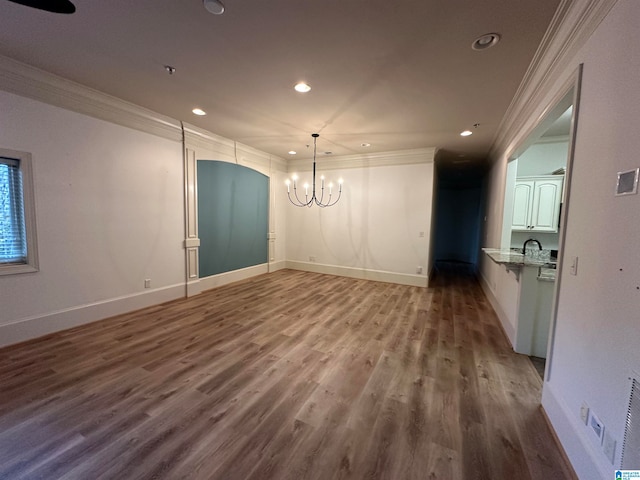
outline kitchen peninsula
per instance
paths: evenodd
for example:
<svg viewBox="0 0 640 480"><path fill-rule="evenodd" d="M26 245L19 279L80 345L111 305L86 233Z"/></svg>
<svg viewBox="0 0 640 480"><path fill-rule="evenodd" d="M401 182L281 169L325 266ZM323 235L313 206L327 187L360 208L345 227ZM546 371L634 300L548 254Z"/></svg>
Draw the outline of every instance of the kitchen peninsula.
<svg viewBox="0 0 640 480"><path fill-rule="evenodd" d="M515 352L542 358L546 358L547 346L552 311L553 295L555 283L555 261L550 260L550 251L546 250L537 251L532 255L528 251L526 255L512 249L502 249L482 248L483 252L494 262L505 267L507 271L511 272L517 285L513 290L517 292L516 318L512 319L515 329L515 334L511 340Z"/></svg>

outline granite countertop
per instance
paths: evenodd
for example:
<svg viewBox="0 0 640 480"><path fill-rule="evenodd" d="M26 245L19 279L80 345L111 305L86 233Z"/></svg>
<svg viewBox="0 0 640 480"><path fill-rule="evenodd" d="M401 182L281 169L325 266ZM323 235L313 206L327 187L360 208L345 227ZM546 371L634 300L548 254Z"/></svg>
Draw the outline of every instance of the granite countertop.
<svg viewBox="0 0 640 480"><path fill-rule="evenodd" d="M555 275L556 261L551 261L549 255L549 250L542 250L539 256L524 255L516 250L508 249L482 248L482 251L495 263L504 265L509 269L514 270L523 267L535 267L540 268L539 280L544 281L555 281Z"/></svg>

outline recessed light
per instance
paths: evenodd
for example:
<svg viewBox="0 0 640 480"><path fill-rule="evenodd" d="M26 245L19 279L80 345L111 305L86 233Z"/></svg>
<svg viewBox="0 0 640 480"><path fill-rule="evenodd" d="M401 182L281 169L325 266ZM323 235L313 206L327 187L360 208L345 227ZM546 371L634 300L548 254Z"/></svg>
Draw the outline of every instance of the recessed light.
<svg viewBox="0 0 640 480"><path fill-rule="evenodd" d="M225 6L221 0L203 0L204 8L209 12L215 15L219 15L223 14L225 10Z"/></svg>
<svg viewBox="0 0 640 480"><path fill-rule="evenodd" d="M369 143L361 143L361 147L369 147L372 145Z"/></svg>
<svg viewBox="0 0 640 480"><path fill-rule="evenodd" d="M477 38L472 44L472 49L477 50L482 50L490 48L497 44L501 38L500 34L496 33L488 33Z"/></svg>
<svg viewBox="0 0 640 480"><path fill-rule="evenodd" d="M287 153L290 155L296 155L297 153L296 151L292 150Z"/></svg>
<svg viewBox="0 0 640 480"><path fill-rule="evenodd" d="M294 89L298 92L302 93L306 93L310 91L311 89L311 87L307 84L303 82L298 82L294 87Z"/></svg>
<svg viewBox="0 0 640 480"><path fill-rule="evenodd" d="M459 134L462 136L469 136L473 134L473 132L469 130L466 130L462 132Z"/></svg>
<svg viewBox="0 0 640 480"><path fill-rule="evenodd" d="M194 108L192 111L195 115L202 116L206 115L206 112L203 110L199 108Z"/></svg>

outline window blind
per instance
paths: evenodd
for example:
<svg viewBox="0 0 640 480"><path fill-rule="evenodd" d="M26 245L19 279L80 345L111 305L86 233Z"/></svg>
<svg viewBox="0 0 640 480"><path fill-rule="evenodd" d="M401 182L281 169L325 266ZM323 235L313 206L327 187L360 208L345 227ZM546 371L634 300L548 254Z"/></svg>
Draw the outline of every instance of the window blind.
<svg viewBox="0 0 640 480"><path fill-rule="evenodd" d="M0 157L0 263L25 263L27 259L27 245L23 198L22 174L19 161L15 159Z"/></svg>

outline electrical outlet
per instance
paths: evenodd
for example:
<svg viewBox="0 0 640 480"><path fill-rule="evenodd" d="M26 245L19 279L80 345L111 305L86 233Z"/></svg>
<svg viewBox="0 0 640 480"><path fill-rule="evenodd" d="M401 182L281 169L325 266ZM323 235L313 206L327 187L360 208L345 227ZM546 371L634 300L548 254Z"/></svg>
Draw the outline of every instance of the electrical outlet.
<svg viewBox="0 0 640 480"><path fill-rule="evenodd" d="M588 424L589 414L589 406L585 403L587 402L583 402L581 407L580 410L580 416L582 420L582 422L586 425Z"/></svg>
<svg viewBox="0 0 640 480"><path fill-rule="evenodd" d="M316 262L316 257L314 256L309 256L309 261L312 262Z"/></svg>
<svg viewBox="0 0 640 480"><path fill-rule="evenodd" d="M421 238L424 238L425 234L425 232L424 231L420 231L418 235L420 239Z"/></svg>
<svg viewBox="0 0 640 480"><path fill-rule="evenodd" d="M422 274L423 272L423 267L421 266L417 266L416 271L417 274Z"/></svg>
<svg viewBox="0 0 640 480"><path fill-rule="evenodd" d="M151 279L145 279L144 282L144 287L146 288L150 288L151 286Z"/></svg>
<svg viewBox="0 0 640 480"><path fill-rule="evenodd" d="M609 460L611 464L615 464L615 455L616 441L610 436L609 432L605 432L604 437L603 446L603 450L606 456Z"/></svg>
<svg viewBox="0 0 640 480"><path fill-rule="evenodd" d="M603 424L597 416L593 413L592 412L590 416L590 420L589 424L593 431L600 441L602 443L604 431L604 426Z"/></svg>

